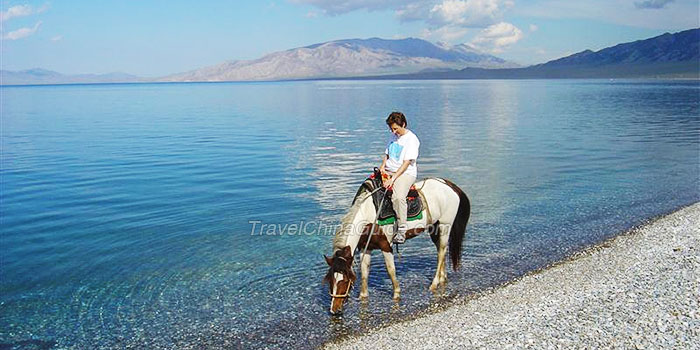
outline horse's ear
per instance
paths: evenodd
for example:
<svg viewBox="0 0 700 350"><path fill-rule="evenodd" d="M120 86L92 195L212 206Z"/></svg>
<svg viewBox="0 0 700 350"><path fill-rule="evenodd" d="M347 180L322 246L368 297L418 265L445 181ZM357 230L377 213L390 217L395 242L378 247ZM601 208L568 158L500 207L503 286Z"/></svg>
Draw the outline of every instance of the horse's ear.
<svg viewBox="0 0 700 350"><path fill-rule="evenodd" d="M325 259L325 260L329 266L332 266L333 260L333 259L324 255L323 255Z"/></svg>
<svg viewBox="0 0 700 350"><path fill-rule="evenodd" d="M346 247L342 248L338 255L341 256L348 258L346 257L351 257L352 255L351 249L350 246L344 246Z"/></svg>

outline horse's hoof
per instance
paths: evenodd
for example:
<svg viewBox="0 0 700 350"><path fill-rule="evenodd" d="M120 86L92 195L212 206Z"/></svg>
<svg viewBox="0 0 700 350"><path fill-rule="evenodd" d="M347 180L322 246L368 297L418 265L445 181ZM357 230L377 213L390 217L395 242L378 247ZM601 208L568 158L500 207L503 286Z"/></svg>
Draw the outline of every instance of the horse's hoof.
<svg viewBox="0 0 700 350"><path fill-rule="evenodd" d="M429 291L435 292L437 289L438 285L436 284L431 284L429 288L431 290Z"/></svg>
<svg viewBox="0 0 700 350"><path fill-rule="evenodd" d="M393 300L396 301L400 300L400 294L394 294L393 296Z"/></svg>
<svg viewBox="0 0 700 350"><path fill-rule="evenodd" d="M369 295L368 293L360 293L360 296L359 294L360 299L367 299Z"/></svg>

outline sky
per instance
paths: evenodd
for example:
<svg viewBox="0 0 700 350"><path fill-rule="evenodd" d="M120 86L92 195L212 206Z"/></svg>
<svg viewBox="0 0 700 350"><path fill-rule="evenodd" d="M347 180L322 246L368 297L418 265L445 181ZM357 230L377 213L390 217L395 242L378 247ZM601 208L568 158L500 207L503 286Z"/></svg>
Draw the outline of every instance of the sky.
<svg viewBox="0 0 700 350"><path fill-rule="evenodd" d="M700 5L698 0L374 0L261 0L205 1L155 0L85 1L79 0L45 1L0 0L0 67L5 70L41 68L68 74L124 72L146 77L153 77L182 72L233 60L255 59L270 53L332 40L375 37L394 39L411 37L452 44L467 43L483 51L523 65L541 63L587 49L598 50L616 44L699 27Z"/></svg>

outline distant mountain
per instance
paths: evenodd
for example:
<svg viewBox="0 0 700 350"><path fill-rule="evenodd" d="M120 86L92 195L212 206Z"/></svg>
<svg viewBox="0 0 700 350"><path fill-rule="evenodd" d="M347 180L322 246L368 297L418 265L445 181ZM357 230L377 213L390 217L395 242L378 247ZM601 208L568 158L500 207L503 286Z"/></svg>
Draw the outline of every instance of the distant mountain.
<svg viewBox="0 0 700 350"><path fill-rule="evenodd" d="M540 64L522 68L490 69L470 68L448 71L366 77L366 79L545 79L568 78L681 78L700 79L700 27L672 34L667 33L653 38L622 44L596 51L587 50L562 58Z"/></svg>
<svg viewBox="0 0 700 350"><path fill-rule="evenodd" d="M513 63L481 52L466 44L452 46L442 43L435 44L419 39L384 40L380 38L339 40L273 53L255 60L227 62L217 65L157 79L148 79L122 73L73 75L66 75L42 69L34 69L17 72L0 70L0 85L173 81L235 81L258 80L313 79L545 79L568 78L681 78L700 79L700 27L672 34L667 33L653 38L626 43L596 51L587 50L545 63L522 68Z"/></svg>
<svg viewBox="0 0 700 350"><path fill-rule="evenodd" d="M66 75L53 71L38 68L20 71L14 71L0 70L0 85L20 85L43 84L58 84L81 83L107 83L130 82L137 82L145 80L139 77L123 73L96 74Z"/></svg>
<svg viewBox="0 0 700 350"><path fill-rule="evenodd" d="M259 59L244 61L232 61L158 79L160 81L234 81L300 79L360 76L460 69L466 67L497 68L518 67L518 65L479 51L466 45L451 46L444 44L434 44L424 40L412 38L398 40L372 39L354 39L331 41L269 54Z"/></svg>
<svg viewBox="0 0 700 350"><path fill-rule="evenodd" d="M575 54L535 66L548 67L579 66L596 66L626 64L649 64L661 62L685 62L700 59L700 29L692 29L672 34L668 33L649 39L620 44L594 52L589 49Z"/></svg>

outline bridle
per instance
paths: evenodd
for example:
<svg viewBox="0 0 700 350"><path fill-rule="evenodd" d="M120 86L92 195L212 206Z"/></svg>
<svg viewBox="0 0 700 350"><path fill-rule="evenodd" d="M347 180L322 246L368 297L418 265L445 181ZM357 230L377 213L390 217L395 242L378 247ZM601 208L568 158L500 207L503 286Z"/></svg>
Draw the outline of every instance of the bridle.
<svg viewBox="0 0 700 350"><path fill-rule="evenodd" d="M329 291L329 295L333 298L347 298L353 285L353 280L348 277L348 287L345 293L343 294L335 294ZM347 260L343 257L342 257L339 256L335 258L341 259L347 262Z"/></svg>

